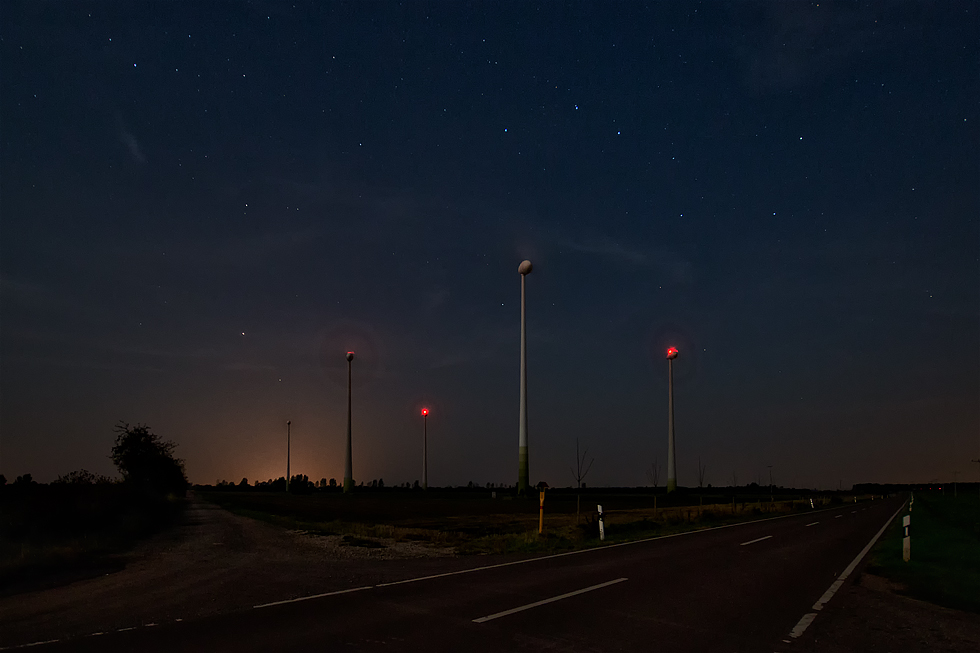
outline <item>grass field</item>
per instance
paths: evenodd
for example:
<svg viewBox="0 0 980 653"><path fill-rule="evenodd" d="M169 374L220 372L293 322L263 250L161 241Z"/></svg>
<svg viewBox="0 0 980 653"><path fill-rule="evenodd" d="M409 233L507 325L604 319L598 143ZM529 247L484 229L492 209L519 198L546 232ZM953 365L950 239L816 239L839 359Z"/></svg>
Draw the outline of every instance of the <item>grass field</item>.
<svg viewBox="0 0 980 653"><path fill-rule="evenodd" d="M60 484L4 487L0 493L0 595L43 588L118 569L125 563L122 555L141 539L172 524L184 504L182 500L151 500L131 492L121 483L90 485Z"/></svg>
<svg viewBox="0 0 980 653"><path fill-rule="evenodd" d="M326 535L343 535L364 547L379 540L412 541L442 547L453 547L458 554L533 552L554 552L599 545L596 505L602 503L607 543L686 531L791 512L812 510L809 499L777 497L775 502L757 495L738 496L733 505L731 497L687 492L670 496L623 491L583 491L581 515L576 516L576 496L572 490L549 490L545 505L544 534L538 536L538 498L523 500L508 496L491 499L490 492L460 490L396 491L344 494L333 492L304 496L257 492L197 492L200 496L238 514L270 522L283 527ZM830 504L830 497L815 497L816 508Z"/></svg>
<svg viewBox="0 0 980 653"><path fill-rule="evenodd" d="M873 551L867 570L871 573L883 576L904 586L906 595L948 607L980 613L980 499L975 492L961 492L955 498L952 492L915 492L911 512L904 510L886 532ZM907 563L902 560L902 541L903 537L902 516L911 513L911 559Z"/></svg>

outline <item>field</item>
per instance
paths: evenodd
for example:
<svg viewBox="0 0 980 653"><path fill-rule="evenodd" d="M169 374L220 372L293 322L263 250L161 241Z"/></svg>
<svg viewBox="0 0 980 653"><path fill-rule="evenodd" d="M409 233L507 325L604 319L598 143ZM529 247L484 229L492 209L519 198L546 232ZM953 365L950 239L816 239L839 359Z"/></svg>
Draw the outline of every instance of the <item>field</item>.
<svg viewBox="0 0 980 653"><path fill-rule="evenodd" d="M126 563L123 554L139 540L173 523L183 505L182 500L154 500L132 493L122 483L85 485L65 484L14 486L0 487L0 595L48 587L119 569Z"/></svg>
<svg viewBox="0 0 980 653"><path fill-rule="evenodd" d="M602 504L607 543L684 531L797 511L812 510L810 497L777 495L772 503L769 495L749 494L729 495L682 491L670 496L626 489L583 490L580 515L576 515L577 498L574 490L556 489L547 491L543 535L538 535L539 498L520 499L500 493L493 499L490 490L432 489L425 492L393 489L380 491L361 491L348 496L334 491L303 496L250 491L198 491L198 495L236 513L297 530L326 535L344 535L347 542L362 546L384 546L385 541L412 541L442 547L452 547L459 554L561 551L599 545L597 505ZM842 499L815 495L813 504L818 508Z"/></svg>
<svg viewBox="0 0 980 653"><path fill-rule="evenodd" d="M951 608L980 612L980 499L974 489L954 496L952 492L915 492L910 514L906 509L891 525L874 550L868 568L869 573L883 576L904 586L904 594ZM907 563L902 560L903 529L901 516L911 514L911 559Z"/></svg>

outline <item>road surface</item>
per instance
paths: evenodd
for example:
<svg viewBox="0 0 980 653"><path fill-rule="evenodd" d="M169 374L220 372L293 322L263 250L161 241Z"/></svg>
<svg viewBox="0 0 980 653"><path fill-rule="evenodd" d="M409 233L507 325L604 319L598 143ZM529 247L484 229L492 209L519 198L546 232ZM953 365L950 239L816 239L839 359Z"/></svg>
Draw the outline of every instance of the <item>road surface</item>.
<svg viewBox="0 0 980 653"><path fill-rule="evenodd" d="M590 550L482 566L473 558L473 567L390 582L329 589L321 595L269 596L249 609L203 618L168 622L32 645L31 651L275 651L316 649L334 651L543 651L797 651L811 623L820 620L822 608L833 600L834 592L859 566L863 553L902 507L903 499L893 498Z"/></svg>

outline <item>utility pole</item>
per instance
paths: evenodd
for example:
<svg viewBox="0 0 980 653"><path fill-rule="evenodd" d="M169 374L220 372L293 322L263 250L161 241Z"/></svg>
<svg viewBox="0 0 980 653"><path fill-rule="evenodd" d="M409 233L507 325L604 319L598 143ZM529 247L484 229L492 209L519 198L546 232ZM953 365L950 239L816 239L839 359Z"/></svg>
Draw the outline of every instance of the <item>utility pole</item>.
<svg viewBox="0 0 980 653"><path fill-rule="evenodd" d="M772 471L772 465L768 465L767 467L769 468L770 486L771 497L770 500L771 504L774 503L774 493L773 488Z"/></svg>
<svg viewBox="0 0 980 653"><path fill-rule="evenodd" d="M343 491L345 494L353 492L354 486L352 472L352 412L351 408L352 386L352 378L351 365L354 355L353 351L346 352L346 359L348 363L348 375L347 430L347 445Z"/></svg>
<svg viewBox="0 0 980 653"><path fill-rule="evenodd" d="M527 380L526 357L526 316L525 293L525 278L533 269L532 263L528 260L523 260L519 266L519 272L521 276L521 341L520 380L520 413L519 436L519 461L518 496L527 496L529 485L528 441L527 426Z"/></svg>

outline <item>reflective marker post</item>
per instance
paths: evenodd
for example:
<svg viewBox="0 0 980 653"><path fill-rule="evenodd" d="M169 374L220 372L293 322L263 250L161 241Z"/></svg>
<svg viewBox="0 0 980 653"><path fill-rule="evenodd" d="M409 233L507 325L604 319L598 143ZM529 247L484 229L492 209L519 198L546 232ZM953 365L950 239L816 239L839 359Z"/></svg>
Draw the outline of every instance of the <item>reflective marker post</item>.
<svg viewBox="0 0 980 653"><path fill-rule="evenodd" d="M545 492L545 488L543 487L540 489L539 496L540 505L539 510L539 528L538 532L540 536L543 531L543 520L544 510Z"/></svg>
<svg viewBox="0 0 980 653"><path fill-rule="evenodd" d="M604 525L602 505L601 504L597 506L598 510L598 519L599 529L600 541L604 541Z"/></svg>
<svg viewBox="0 0 980 653"><path fill-rule="evenodd" d="M910 515L905 515L903 518L904 535L903 542L903 561L909 562L910 558Z"/></svg>

